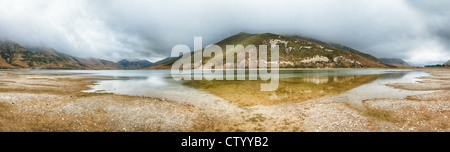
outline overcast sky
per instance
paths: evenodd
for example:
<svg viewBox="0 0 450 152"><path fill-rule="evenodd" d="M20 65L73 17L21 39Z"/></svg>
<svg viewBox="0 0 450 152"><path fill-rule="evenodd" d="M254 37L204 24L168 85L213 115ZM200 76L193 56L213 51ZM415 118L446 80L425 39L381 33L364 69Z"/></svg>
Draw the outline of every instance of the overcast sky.
<svg viewBox="0 0 450 152"><path fill-rule="evenodd" d="M116 61L123 58L136 58L154 61L170 55L171 48L177 44L186 44L193 47L193 36L203 36L203 46L214 43L239 32L261 33L298 34L326 41L340 43L378 57L394 57L401 58L415 65L442 63L450 59L450 0L444 0L304 0L276 0L272 1L250 0L223 1L203 0L177 1L171 0L152 1L123 0L0 0L0 35L24 45L47 45L63 52L73 55L83 57L91 56Z"/></svg>

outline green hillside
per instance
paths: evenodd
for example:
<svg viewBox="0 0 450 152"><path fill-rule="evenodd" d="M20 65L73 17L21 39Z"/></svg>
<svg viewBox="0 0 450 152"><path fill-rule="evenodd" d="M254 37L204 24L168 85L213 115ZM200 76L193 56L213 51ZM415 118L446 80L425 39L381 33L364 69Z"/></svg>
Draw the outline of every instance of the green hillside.
<svg viewBox="0 0 450 152"><path fill-rule="evenodd" d="M279 45L280 68L379 68L394 67L388 64L387 64L373 56L347 47L337 47L318 41L314 41L296 37L291 37L268 33L260 34L240 33L229 37L217 43L223 50L224 53L227 45L235 45L242 44L244 47L251 44L255 45L257 47L260 45L266 45L270 47L270 45ZM207 63L212 57L202 59L202 64ZM170 68L171 64L164 64L159 66ZM167 63L172 63L176 60L174 60ZM153 69L151 67L145 69ZM270 55L268 57L270 61Z"/></svg>
<svg viewBox="0 0 450 152"><path fill-rule="evenodd" d="M86 58L88 59L74 57L57 51L52 48L44 46L37 47L33 47L25 48L13 41L3 38L0 41L0 69L122 69L122 66L110 61L100 59L90 58Z"/></svg>

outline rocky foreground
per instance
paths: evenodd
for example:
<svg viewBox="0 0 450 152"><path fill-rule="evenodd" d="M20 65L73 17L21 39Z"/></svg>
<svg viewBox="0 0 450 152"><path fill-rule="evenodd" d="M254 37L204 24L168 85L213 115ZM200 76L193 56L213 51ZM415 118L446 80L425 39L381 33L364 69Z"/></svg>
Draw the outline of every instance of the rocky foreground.
<svg viewBox="0 0 450 152"><path fill-rule="evenodd" d="M110 79L112 78L72 74L44 74L7 71L0 72L0 131L123 131L314 131L438 131L449 132L450 118L450 68L431 69L418 69L430 73L432 77L425 77L419 83L403 84L389 84L389 86L403 89L416 90L435 90L436 92L427 94L411 96L404 99L374 99L363 101L364 110L354 108L345 103L337 102L323 102L323 98L299 103L289 103L267 106L260 105L244 107L229 103L214 103L208 104L179 102L153 98L100 93L83 93L82 90L88 90L90 85L94 84L96 80Z"/></svg>

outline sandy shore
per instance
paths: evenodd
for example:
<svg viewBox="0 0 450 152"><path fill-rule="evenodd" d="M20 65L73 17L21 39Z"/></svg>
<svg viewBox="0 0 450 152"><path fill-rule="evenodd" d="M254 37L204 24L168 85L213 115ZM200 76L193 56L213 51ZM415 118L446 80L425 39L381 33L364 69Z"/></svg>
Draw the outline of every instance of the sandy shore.
<svg viewBox="0 0 450 152"><path fill-rule="evenodd" d="M83 93L82 90L89 90L88 85L92 85L96 80L111 79L107 77L102 77L73 74L46 74L0 71L0 131L444 131L449 132L450 117L450 69L431 69L418 69L430 73L432 77L424 77L420 83L396 84L388 84L392 87L411 90L436 90L434 93L410 96L404 99L374 99L362 101L366 110L360 110L342 102L323 102L324 98L297 103L289 103L266 106L260 105L244 107L232 103L217 101L208 104L180 102L153 98L100 93Z"/></svg>

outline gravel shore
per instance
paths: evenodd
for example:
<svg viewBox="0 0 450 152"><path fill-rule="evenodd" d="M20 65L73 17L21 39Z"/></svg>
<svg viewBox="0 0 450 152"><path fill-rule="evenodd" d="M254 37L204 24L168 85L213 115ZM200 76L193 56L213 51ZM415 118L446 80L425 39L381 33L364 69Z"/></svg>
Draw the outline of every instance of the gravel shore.
<svg viewBox="0 0 450 152"><path fill-rule="evenodd" d="M31 73L12 71L0 71L0 131L67 131L71 132L114 131L243 131L268 131L287 132L296 131L300 132L359 131L367 132L378 131L449 131L450 117L450 68L424 68L419 70L433 75L429 77L423 77L420 83L388 84L388 86L407 90L436 91L432 93L410 96L403 99L395 99L383 98L364 100L362 104L366 110L355 108L344 102L324 102L325 98L296 103L288 103L273 105L258 105L246 107L227 102L219 102L208 104L193 104L154 98L111 94L105 93L85 93L81 90L86 90L98 80L112 79L108 77L93 76L74 74L61 74Z"/></svg>
<svg viewBox="0 0 450 152"><path fill-rule="evenodd" d="M80 91L89 89L86 85L91 85L97 80L110 78L104 77L91 77L72 74L35 74L15 72L2 72L0 75L0 131L74 131L78 132L91 131L192 131L199 130L196 125L196 122L201 122L209 117L203 114L193 106L155 98L128 96L111 94L89 93L84 93Z"/></svg>

